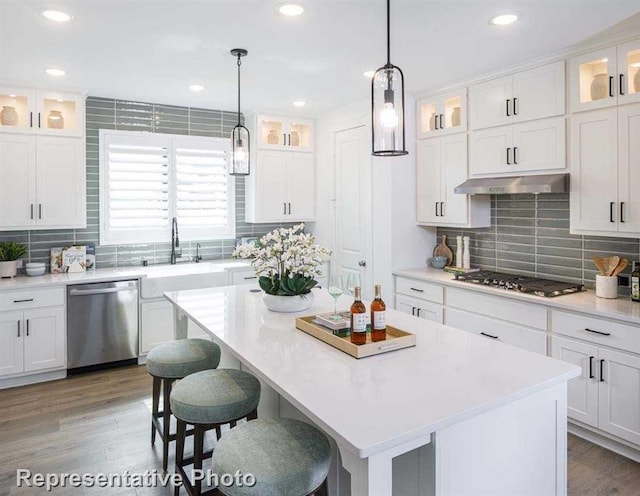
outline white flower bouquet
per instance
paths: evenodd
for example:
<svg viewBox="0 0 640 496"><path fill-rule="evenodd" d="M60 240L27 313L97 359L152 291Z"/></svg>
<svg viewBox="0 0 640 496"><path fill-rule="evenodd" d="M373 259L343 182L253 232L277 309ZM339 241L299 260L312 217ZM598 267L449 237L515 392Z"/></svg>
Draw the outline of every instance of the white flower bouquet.
<svg viewBox="0 0 640 496"><path fill-rule="evenodd" d="M318 284L315 278L322 275L321 267L331 254L329 250L316 244L313 236L303 232L305 225L302 223L291 228L279 228L265 235L253 244L242 244L235 249L232 255L237 258L250 259L257 275L260 287L268 294L274 295L289 296L306 294Z"/></svg>

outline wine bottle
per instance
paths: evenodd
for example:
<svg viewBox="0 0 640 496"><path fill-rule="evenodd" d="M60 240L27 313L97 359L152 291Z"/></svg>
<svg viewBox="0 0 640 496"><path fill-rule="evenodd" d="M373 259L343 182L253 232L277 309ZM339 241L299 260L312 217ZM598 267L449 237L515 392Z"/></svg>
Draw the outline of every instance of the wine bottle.
<svg viewBox="0 0 640 496"><path fill-rule="evenodd" d="M634 262L633 270L631 276L631 300L635 302L640 302L640 262Z"/></svg>
<svg viewBox="0 0 640 496"><path fill-rule="evenodd" d="M381 341L386 339L386 306L381 297L381 285L375 285L375 298L371 304L370 311L371 309L371 341Z"/></svg>
<svg viewBox="0 0 640 496"><path fill-rule="evenodd" d="M358 345L366 344L366 307L361 300L361 287L357 285L354 289L354 301L351 306L350 311L350 325L351 329L350 338L351 343Z"/></svg>

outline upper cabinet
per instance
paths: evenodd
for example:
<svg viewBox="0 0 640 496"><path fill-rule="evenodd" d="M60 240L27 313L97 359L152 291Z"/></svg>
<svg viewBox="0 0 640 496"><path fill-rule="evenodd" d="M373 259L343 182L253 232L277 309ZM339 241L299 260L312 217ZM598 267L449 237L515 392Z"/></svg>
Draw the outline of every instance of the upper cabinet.
<svg viewBox="0 0 640 496"><path fill-rule="evenodd" d="M417 137L418 139L451 133L467 131L467 92L465 87L454 91L421 99L417 101L416 115L417 119Z"/></svg>
<svg viewBox="0 0 640 496"><path fill-rule="evenodd" d="M570 76L571 106L572 112L590 110L622 104L640 101L640 40L596 51L576 57L571 60Z"/></svg>
<svg viewBox="0 0 640 496"><path fill-rule="evenodd" d="M565 114L565 67L564 60L504 77L494 79L471 86L469 92L469 121L471 130L485 128L556 116Z"/></svg>
<svg viewBox="0 0 640 496"><path fill-rule="evenodd" d="M314 139L313 141L314 130L313 121L306 119L269 115L259 115L256 116L255 130L256 138L256 145L258 149L282 150L308 152L312 152L314 147Z"/></svg>
<svg viewBox="0 0 640 496"><path fill-rule="evenodd" d="M44 91L12 87L0 87L0 132L29 133L59 136L72 136L83 137L85 133L85 107L83 95L53 91Z"/></svg>

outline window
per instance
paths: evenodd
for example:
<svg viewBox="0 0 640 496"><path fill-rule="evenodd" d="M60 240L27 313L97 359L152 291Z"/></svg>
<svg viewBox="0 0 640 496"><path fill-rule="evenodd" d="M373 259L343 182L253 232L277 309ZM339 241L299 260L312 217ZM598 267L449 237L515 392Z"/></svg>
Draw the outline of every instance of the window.
<svg viewBox="0 0 640 496"><path fill-rule="evenodd" d="M227 154L230 146L229 139L183 136L122 131L100 130L100 244L113 244L169 242L172 217L177 217L182 240L203 240L235 237L234 178L227 174Z"/></svg>

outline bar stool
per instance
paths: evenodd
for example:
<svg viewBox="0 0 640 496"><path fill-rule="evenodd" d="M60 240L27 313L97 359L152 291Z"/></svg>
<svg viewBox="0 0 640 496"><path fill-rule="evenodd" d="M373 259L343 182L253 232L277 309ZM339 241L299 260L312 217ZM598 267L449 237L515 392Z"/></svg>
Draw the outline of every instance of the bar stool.
<svg viewBox="0 0 640 496"><path fill-rule="evenodd" d="M256 420L261 387L257 378L244 371L232 369L217 369L204 371L189 375L175 384L170 396L172 411L177 420L176 449L176 473L180 474L184 487L190 495L196 496L201 494L202 480L197 478L192 484L186 473L185 467L193 463L193 474L202 469L202 462L212 456L213 451L204 452L204 433L215 428L217 440L221 438L221 427L229 423L233 429L240 419ZM193 457L184 459L184 448L187 424L193 425ZM176 485L175 496L179 494L180 487ZM214 489L210 494L217 494Z"/></svg>
<svg viewBox="0 0 640 496"><path fill-rule="evenodd" d="M325 435L314 427L304 422L292 419L260 419L237 427L224 434L217 445L213 455L213 472L221 481L223 474L235 474L239 470L242 475L252 474L255 478L255 485L251 486L219 485L218 490L225 496L327 496L327 475L329 470L331 457L330 445Z"/></svg>
<svg viewBox="0 0 640 496"><path fill-rule="evenodd" d="M220 361L220 349L218 345L205 339L194 338L174 341L160 345L151 350L147 356L146 365L147 371L153 378L151 441L154 445L157 431L163 443L163 470L167 472L169 443L175 439L176 434L170 434L171 409L169 400L173 382L194 373L209 369L215 369ZM159 412L159 401L161 388L163 399L163 410Z"/></svg>

